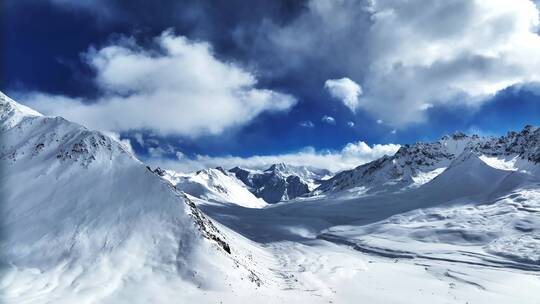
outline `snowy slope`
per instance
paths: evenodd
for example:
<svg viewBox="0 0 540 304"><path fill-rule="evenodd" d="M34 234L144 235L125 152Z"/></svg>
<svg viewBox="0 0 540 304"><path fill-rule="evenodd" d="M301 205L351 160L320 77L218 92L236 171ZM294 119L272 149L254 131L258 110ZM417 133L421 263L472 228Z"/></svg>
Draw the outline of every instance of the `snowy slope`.
<svg viewBox="0 0 540 304"><path fill-rule="evenodd" d="M119 303L147 303L149 299L166 299L174 292L177 299L203 299L201 291L227 290L230 283L247 288L256 288L257 275L247 267L240 254L190 200L152 172L136 159L119 143L101 133L92 131L59 117L45 117L20 105L2 95L0 99L1 137L0 160L3 171L1 178L2 207L1 216L3 276L0 284L3 300L8 303ZM206 299L212 303L216 301L214 296ZM175 292L179 287L183 293Z"/></svg>
<svg viewBox="0 0 540 304"><path fill-rule="evenodd" d="M193 174L188 174L181 176L174 172L164 173L164 177L169 179L175 185L177 189L193 196L215 203L223 203L236 204L244 207L253 208L261 208L267 205L265 201L251 193L245 185L233 175L229 175L224 169L217 168L215 169L207 169L199 171Z"/></svg>
<svg viewBox="0 0 540 304"><path fill-rule="evenodd" d="M7 96L0 91L0 118L2 122L2 131L11 128L17 124L26 117L44 116L42 114L32 109L21 104L17 103Z"/></svg>
<svg viewBox="0 0 540 304"><path fill-rule="evenodd" d="M411 192L418 201L423 202L420 208L412 208L407 212L399 212L383 220L361 225L349 225L332 227L319 236L324 239L353 246L358 250L384 256L435 261L449 261L458 264L518 270L528 272L540 272L540 191L540 177L524 172L513 170L506 170L488 165L471 152L465 152L452 163L448 169L433 180L420 188L403 192L395 195L399 197L407 197ZM475 281L475 277L469 276L470 283L481 287L485 282Z"/></svg>
<svg viewBox="0 0 540 304"><path fill-rule="evenodd" d="M540 285L540 241L538 216L539 212L540 178L530 172L515 170L504 170L487 164L475 153L464 149L441 174L419 187L411 187L395 192L383 192L361 195L345 191L298 199L254 211L207 206L202 209L225 225L254 240L267 245L282 263L280 269L290 280L290 289L306 290L330 302L341 303L354 303L360 298L372 303L501 303L539 303L540 297L535 291Z"/></svg>

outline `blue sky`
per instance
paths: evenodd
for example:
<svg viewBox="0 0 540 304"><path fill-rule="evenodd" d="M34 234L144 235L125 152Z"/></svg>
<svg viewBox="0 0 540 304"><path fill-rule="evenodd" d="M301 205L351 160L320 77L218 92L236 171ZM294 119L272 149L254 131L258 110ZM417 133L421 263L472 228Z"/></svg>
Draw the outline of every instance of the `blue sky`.
<svg viewBox="0 0 540 304"><path fill-rule="evenodd" d="M129 142L138 156L152 163L183 169L217 164L260 166L279 160L294 162L313 157L313 165L326 166L329 161L344 162L343 166L332 165L332 170L350 167L394 151L397 144L434 140L457 130L484 135L499 135L539 121L540 39L538 35L538 11L534 3L527 0L509 1L389 1L162 1L156 2L136 1L7 0L2 2L2 39L0 89L20 101L50 115L61 115L94 128L110 132Z"/></svg>

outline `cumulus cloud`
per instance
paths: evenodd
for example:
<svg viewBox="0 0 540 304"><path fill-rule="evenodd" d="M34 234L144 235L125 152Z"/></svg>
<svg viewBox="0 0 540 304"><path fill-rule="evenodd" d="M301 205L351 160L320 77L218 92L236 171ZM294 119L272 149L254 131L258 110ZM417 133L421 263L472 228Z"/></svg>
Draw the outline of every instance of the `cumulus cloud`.
<svg viewBox="0 0 540 304"><path fill-rule="evenodd" d="M334 125L336 124L335 118L331 116L325 115L321 118L321 121L327 124Z"/></svg>
<svg viewBox="0 0 540 304"><path fill-rule="evenodd" d="M422 121L425 117L425 110L437 105L458 102L474 105L480 104L499 91L515 84L539 81L540 75L537 71L540 67L540 38L536 32L539 23L537 7L529 0L506 1L502 0L476 1L458 0L460 1L409 1L407 6L397 1L373 1L373 25L370 29L371 62L365 85L370 90L366 103L366 109L385 118L399 126L416 121ZM422 14L414 8L421 8Z"/></svg>
<svg viewBox="0 0 540 304"><path fill-rule="evenodd" d="M473 109L489 100L491 96L510 86L540 81L540 38L538 34L539 14L534 2L529 0L476 0L430 1L418 0L402 1L398 0L336 1L313 0L308 3L307 8L299 17L283 26L276 26L268 35L278 53L285 58L291 58L290 66L295 69L303 63L307 65L317 60L317 70L337 71L359 81L363 92L358 108L370 113L375 117L397 127L425 121L429 108L453 104L469 105Z"/></svg>
<svg viewBox="0 0 540 304"><path fill-rule="evenodd" d="M386 155L392 155L398 150L400 146L395 144L378 144L370 146L362 141L354 143L349 143L343 147L341 151L330 151L328 150L318 151L311 147L305 148L298 152L275 155L252 156L246 158L234 156L213 157L204 155L198 155L193 158L184 158L180 161L167 159L151 159L147 161L152 165L184 172L190 172L206 168L211 168L219 166L230 168L237 166L255 169L265 169L272 164L283 162L288 164L300 166L309 166L327 169L334 172L353 168L357 166L376 159Z"/></svg>
<svg viewBox="0 0 540 304"><path fill-rule="evenodd" d="M334 98L341 100L344 104L347 107L354 113L359 105L359 97L362 93L362 88L355 82L350 79L345 77L340 79L330 79L326 80L324 86Z"/></svg>
<svg viewBox="0 0 540 304"><path fill-rule="evenodd" d="M209 44L202 42L195 42L181 36L176 36L169 30L155 38L155 50L144 49L132 39L124 37L114 44L98 49L91 48L84 56L86 63L96 71L96 82L101 90L102 97L95 100L84 100L40 93L31 93L21 97L26 103L44 113L58 115L96 129L107 130L118 132L136 130L152 130L161 135L174 134L193 137L206 134L218 134L229 128L244 125L261 113L267 111L286 111L297 102L293 96L269 90L257 88L257 80L253 74L234 64L221 61L215 57Z"/></svg>

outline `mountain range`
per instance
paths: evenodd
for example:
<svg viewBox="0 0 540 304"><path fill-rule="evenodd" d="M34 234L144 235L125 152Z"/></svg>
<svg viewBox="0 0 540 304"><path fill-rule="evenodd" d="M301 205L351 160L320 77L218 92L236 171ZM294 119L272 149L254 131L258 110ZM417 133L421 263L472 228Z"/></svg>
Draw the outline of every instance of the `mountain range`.
<svg viewBox="0 0 540 304"><path fill-rule="evenodd" d="M371 303L408 303L412 298L417 303L540 303L540 296L535 292L540 286L540 129L532 126L498 137L469 136L461 133L446 136L435 142L404 145L396 153L333 175L325 170L277 163L264 170L211 168L191 173L181 173L161 168L151 169L133 155L130 149L106 134L57 117L47 117L0 94L1 233L1 297L5 303L234 303L252 301L263 303L352 303L361 299Z"/></svg>
<svg viewBox="0 0 540 304"><path fill-rule="evenodd" d="M458 132L450 136L445 136L435 143L418 143L401 147L395 155L387 156L359 166L355 169L344 171L325 181L315 190L316 194L350 189L361 186L366 192L387 191L401 190L408 187L417 187L428 182L444 171L460 154L470 152L482 158L482 160L496 167L512 170L527 171L534 175L538 173L536 165L540 162L540 130L529 125L519 132L509 132L506 136L496 137L480 137L476 135L470 136Z"/></svg>

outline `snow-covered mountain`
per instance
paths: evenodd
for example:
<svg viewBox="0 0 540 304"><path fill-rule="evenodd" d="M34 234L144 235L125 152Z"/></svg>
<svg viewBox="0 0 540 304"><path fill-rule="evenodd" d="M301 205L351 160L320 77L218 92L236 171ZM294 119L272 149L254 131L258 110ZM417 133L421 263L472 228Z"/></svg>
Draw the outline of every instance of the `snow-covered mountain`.
<svg viewBox="0 0 540 304"><path fill-rule="evenodd" d="M172 296L184 302L192 302L194 297L200 299L201 290L220 290L231 284L254 289L261 280L248 266L249 260L241 258L245 249L235 248L212 222L188 198L141 163L120 143L102 133L90 130L59 117L47 117L17 103L0 93L0 150L2 207L0 211L2 238L0 248L2 263L1 293L3 302L16 303L110 303L127 302L131 303L162 302Z"/></svg>
<svg viewBox="0 0 540 304"><path fill-rule="evenodd" d="M262 199L257 197L249 191L247 187L231 173L227 172L221 168L209 169L201 170L193 174L183 174L168 170L164 170L156 168L155 172L172 183L177 189L195 197L202 199L208 202L220 203L228 203L250 208L262 208L268 204Z"/></svg>
<svg viewBox="0 0 540 304"><path fill-rule="evenodd" d="M411 145L404 145L393 156L386 156L353 169L341 172L321 184L312 194L317 194L344 191L345 190L358 193L391 192L413 187L418 187L428 182L440 174L448 167L450 163L463 153L471 152L477 155L484 161L496 166L501 166L515 170L521 170L538 172L537 166L532 166L540 161L540 130L531 126L527 126L520 132L511 132L499 138L491 137L468 136L462 133L456 133L451 136L446 136L433 143L418 143Z"/></svg>
<svg viewBox="0 0 540 304"><path fill-rule="evenodd" d="M226 208L202 208L209 214L248 237L270 246L283 262L286 275L295 277L291 289L311 290L315 295L332 302L354 303L358 299L369 299L370 303L455 303L507 303L517 301L521 303L537 303L540 298L532 289L540 287L540 219L540 177L534 157L515 158L515 152L507 151L506 144L494 149L500 139L466 138L459 134L452 138L443 138L443 142L454 143L447 148L439 147L440 157L433 155L429 159L444 159L444 171L428 181L414 186L406 185L399 191L379 191L365 195L352 191L340 191L300 198L288 203L271 205L256 212L242 213ZM528 127L517 137L533 142L537 136L536 129ZM535 146L520 140L528 149L515 149L534 156ZM469 149L463 146L465 140L471 143L485 141L476 149ZM480 153L489 146L490 153ZM429 169L436 166L427 163ZM449 157L451 150L455 156Z"/></svg>
<svg viewBox="0 0 540 304"><path fill-rule="evenodd" d="M270 203L289 200L306 194L317 187L323 179L328 178L330 174L329 170L315 168L304 166L295 166L279 163L271 166L267 169L263 171L246 169L236 167L229 170L231 172L248 187L252 193Z"/></svg>
<svg viewBox="0 0 540 304"><path fill-rule="evenodd" d="M421 143L403 147L395 154L338 174L327 181L323 181L326 172L277 164L264 171L210 169L188 174L146 167L121 144L103 133L92 131L59 117L46 117L0 94L0 190L2 206L0 210L1 252L0 301L10 303L240 303L247 301L263 303L355 303L360 299L373 303L540 303L540 212L540 129L532 127L497 138L484 138L457 133L433 143ZM266 204L249 190L280 200L296 197L290 202ZM309 184L322 181L316 195L298 197L310 190Z"/></svg>

